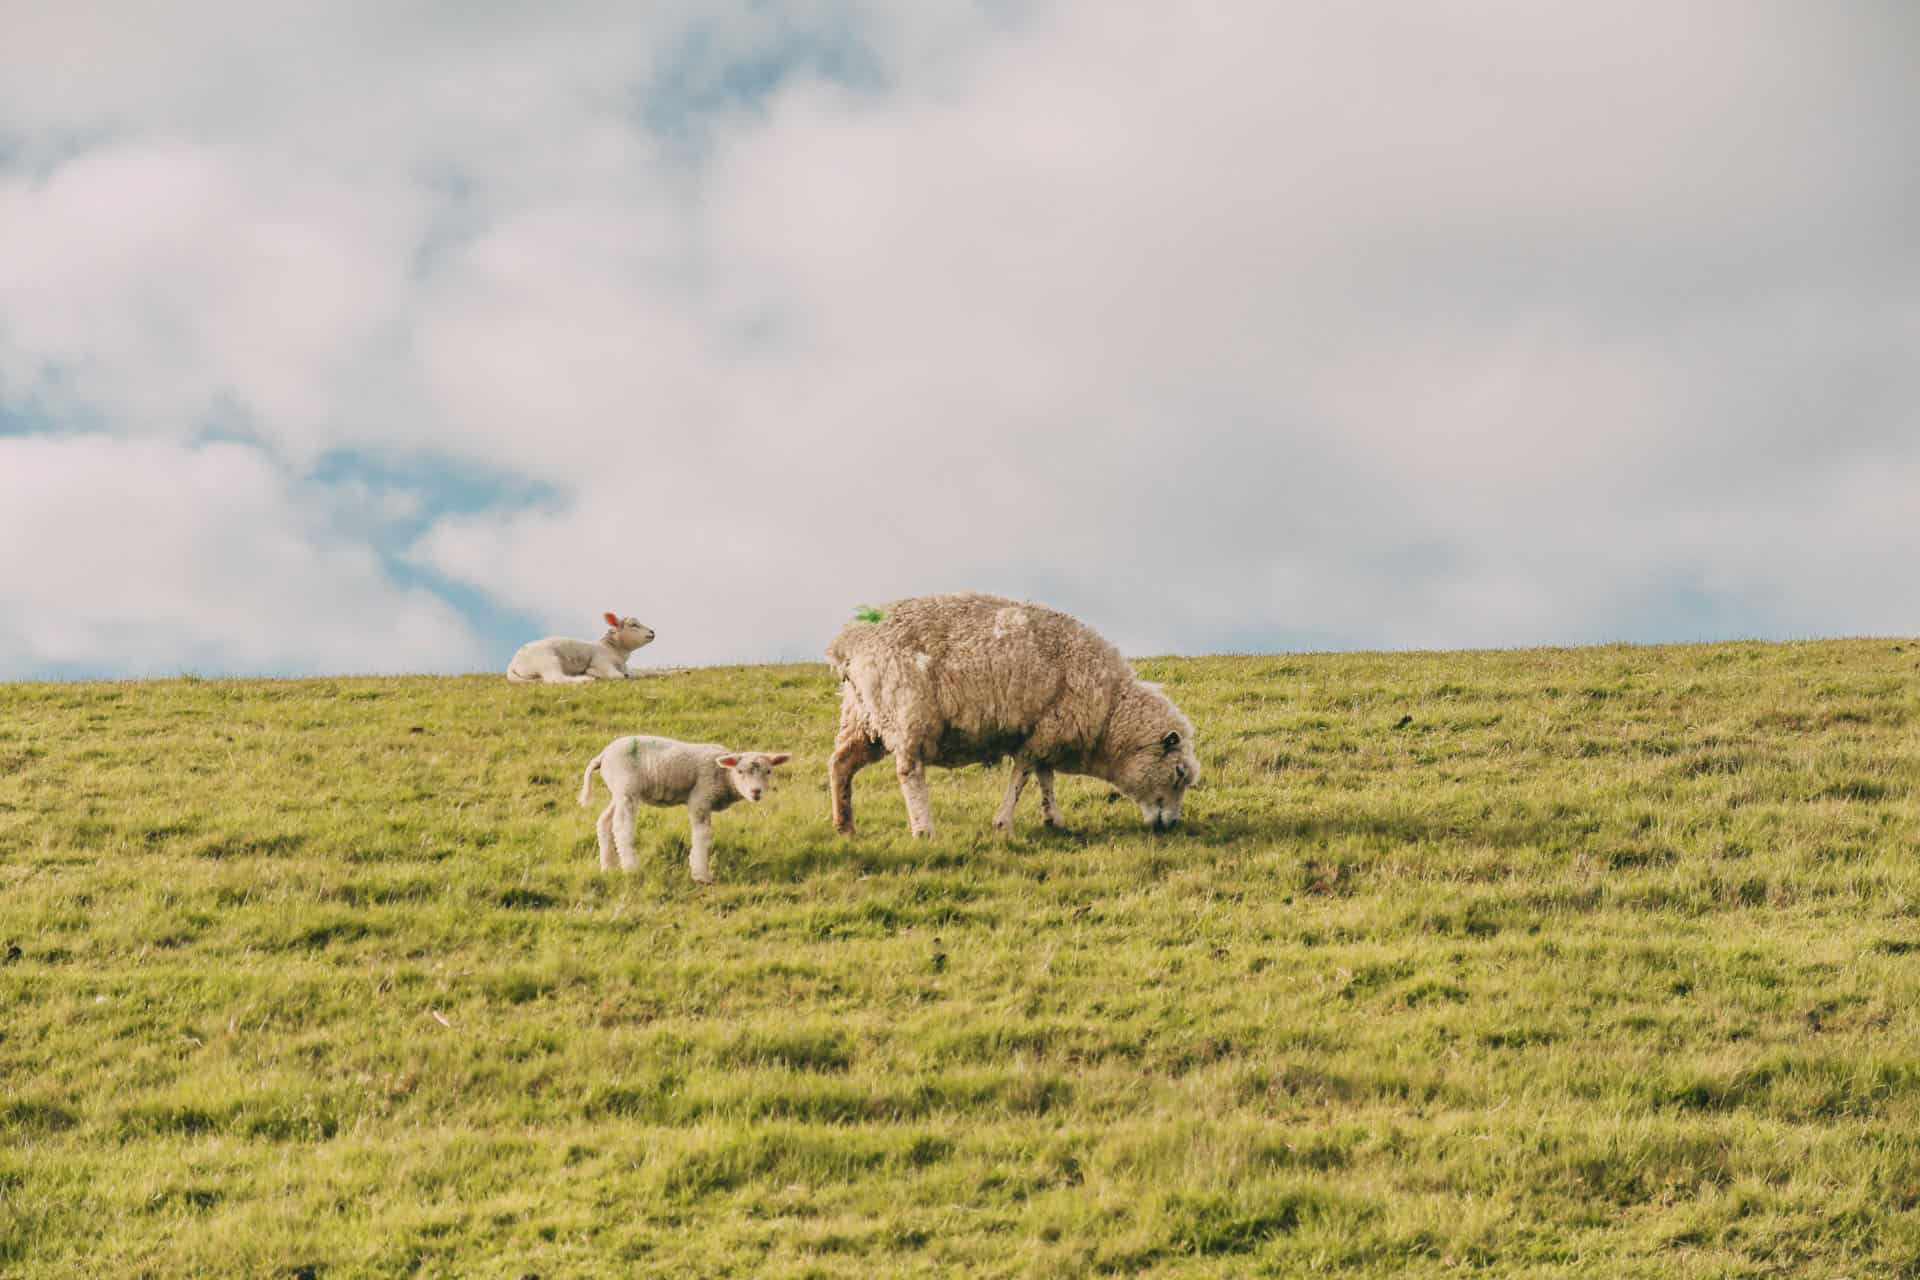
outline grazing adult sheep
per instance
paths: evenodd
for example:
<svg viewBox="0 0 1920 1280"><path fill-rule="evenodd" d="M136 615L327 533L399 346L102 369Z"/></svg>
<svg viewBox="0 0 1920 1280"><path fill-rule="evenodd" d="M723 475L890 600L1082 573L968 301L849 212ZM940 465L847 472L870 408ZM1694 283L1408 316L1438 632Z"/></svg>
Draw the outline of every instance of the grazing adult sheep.
<svg viewBox="0 0 1920 1280"><path fill-rule="evenodd" d="M598 679L628 679L627 661L632 653L655 639L655 632L633 617L622 618L610 612L603 614L609 628L596 643L556 636L525 644L515 654L506 673L511 682L538 682L583 683Z"/></svg>
<svg viewBox="0 0 1920 1280"><path fill-rule="evenodd" d="M790 760L790 753L738 753L715 744L690 744L658 736L636 735L616 739L586 765L579 804L589 805L593 772L599 770L613 798L596 822L601 870L612 871L616 846L621 867L631 873L637 865L632 836L637 804L665 807L686 804L691 820L692 840L689 862L693 880L703 884L713 882L709 865L710 815L741 800L760 801L771 783L771 769Z"/></svg>
<svg viewBox="0 0 1920 1280"><path fill-rule="evenodd" d="M1158 831L1179 822L1183 793L1199 777L1191 724L1158 687L1138 680L1118 650L1086 625L1059 611L989 595L961 592L900 600L847 625L826 649L830 663L843 680L840 723L829 774L833 823L843 835L853 831L852 780L858 770L891 751L914 835L931 837L933 826L925 767L1013 760L1007 789L993 824L1010 831L1017 801L1030 775L1039 782L1043 820L1050 828L1064 827L1052 788L1055 771L1099 777L1139 803L1144 819Z"/></svg>

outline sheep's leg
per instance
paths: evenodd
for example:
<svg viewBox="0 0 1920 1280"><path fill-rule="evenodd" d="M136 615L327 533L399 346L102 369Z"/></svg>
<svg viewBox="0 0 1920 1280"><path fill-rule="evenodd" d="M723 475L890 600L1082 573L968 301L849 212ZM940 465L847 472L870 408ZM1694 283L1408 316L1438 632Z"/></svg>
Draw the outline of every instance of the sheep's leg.
<svg viewBox="0 0 1920 1280"><path fill-rule="evenodd" d="M852 835L854 828L852 797L854 775L862 768L877 760L885 753L883 744L870 738L864 730L843 719L830 764L830 790L833 826L842 835Z"/></svg>
<svg viewBox="0 0 1920 1280"><path fill-rule="evenodd" d="M596 825L598 839L600 866L602 871L611 872L615 866L615 844L614 840L615 804L610 803L600 815Z"/></svg>
<svg viewBox="0 0 1920 1280"><path fill-rule="evenodd" d="M636 818L636 810L632 803L616 798L612 822L620 864L623 871L631 873L637 870L638 862L634 847L633 830Z"/></svg>
<svg viewBox="0 0 1920 1280"><path fill-rule="evenodd" d="M1005 794L994 819L993 825L999 831L1010 832L1013 826L1017 804L1032 771L1026 762L1016 759L1012 765Z"/></svg>
<svg viewBox="0 0 1920 1280"><path fill-rule="evenodd" d="M691 874L694 881L701 884L711 884L713 880L709 859L711 840L710 813L696 809L690 811L692 836L689 862Z"/></svg>
<svg viewBox="0 0 1920 1280"><path fill-rule="evenodd" d="M929 786L924 764L917 758L911 757L904 749L896 753L896 769L908 813L911 830L915 837L930 838L934 834Z"/></svg>
<svg viewBox="0 0 1920 1280"><path fill-rule="evenodd" d="M1042 816L1046 826L1057 831L1067 831L1064 820L1056 801L1054 786L1055 777L1054 770L1048 767L1040 766L1035 771L1040 792Z"/></svg>

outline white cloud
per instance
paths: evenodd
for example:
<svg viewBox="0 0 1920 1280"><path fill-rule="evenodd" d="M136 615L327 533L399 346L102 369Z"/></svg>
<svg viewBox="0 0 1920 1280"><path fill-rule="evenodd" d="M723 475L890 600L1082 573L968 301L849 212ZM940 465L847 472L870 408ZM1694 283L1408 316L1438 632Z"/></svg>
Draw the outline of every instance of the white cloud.
<svg viewBox="0 0 1920 1280"><path fill-rule="evenodd" d="M255 149L152 139L91 148L41 180L25 177L0 186L0 242L33 249L0 257L0 388L97 414L116 431L180 436L202 431L220 411L238 409L261 435L301 451L320 452L351 426L338 421L341 392L380 341L392 341L409 284L405 268L423 226L424 202L417 198L366 202L354 189Z"/></svg>
<svg viewBox="0 0 1920 1280"><path fill-rule="evenodd" d="M650 572L672 594L687 561L693 588L743 599L690 610L701 645L729 657L770 651L744 617L816 642L858 597L963 584L1040 593L1089 612L1135 648L1188 648L1294 634L1370 644L1490 644L1740 632L1795 634L1920 626L1920 617L1870 592L1913 548L1884 502L1920 474L1913 423L1920 381L1897 353L1917 295L1901 254L1899 137L1865 32L1796 11L1628 6L1577 19L1531 6L1487 4L1428 10L1415 31L1347 6L1232 6L1212 25L1095 5L1064 6L926 93L910 80L885 101L798 82L722 147L702 208L716 290L688 299L681 326L705 325L706 355L677 349L670 366L709 390L644 376L607 398L634 411L605 441L625 472L576 484L576 511L444 532L421 548L429 562L544 610L586 587L553 560L634 503L663 535ZM764 347L729 347L728 322L761 317ZM731 566L712 553L715 523L747 551ZM519 569L489 542L548 546ZM1861 588L1839 591L1819 562L1848 563Z"/></svg>
<svg viewBox="0 0 1920 1280"><path fill-rule="evenodd" d="M370 550L331 533L327 509L301 493L256 448L226 442L199 446L80 436L0 439L0 544L10 548L0 580L7 606L0 618L0 677L41 671L170 674L187 671L215 674L478 669L488 658L459 614L425 591L396 588Z"/></svg>
<svg viewBox="0 0 1920 1280"><path fill-rule="evenodd" d="M376 9L326 5L286 24L214 4L171 19L170 57L149 58L152 33L42 14L0 56L0 116L22 131L25 161L0 173L0 242L34 243L35 255L0 255L0 401L84 411L112 433L190 437L227 413L295 464L334 447L448 455L546 486L557 504L440 518L412 558L565 632L607 608L638 611L659 629L658 662L813 655L855 602L960 585L1032 594L1083 612L1134 651L1293 643L1433 645L1920 629L1892 584L1915 548L1901 495L1920 481L1920 287L1910 233L1920 187L1905 159L1920 91L1897 63L1899 13L1775 3L1623 4L1582 12L1502 0L1400 7L1298 2L1155 10L1063 0L1008 10L816 4L553 9L401 22ZM88 45L102 73L77 85L49 49ZM856 45L857 88L818 70ZM644 126L679 109L695 123L664 138Z"/></svg>

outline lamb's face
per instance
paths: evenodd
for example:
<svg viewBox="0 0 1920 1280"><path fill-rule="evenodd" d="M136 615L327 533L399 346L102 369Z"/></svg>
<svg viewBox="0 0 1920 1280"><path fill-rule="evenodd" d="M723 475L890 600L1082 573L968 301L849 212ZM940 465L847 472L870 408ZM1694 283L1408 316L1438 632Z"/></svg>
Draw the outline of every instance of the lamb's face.
<svg viewBox="0 0 1920 1280"><path fill-rule="evenodd" d="M750 801L759 802L770 787L773 767L787 762L791 757L789 753L742 753L716 757L716 762L729 773L732 784L739 795Z"/></svg>
<svg viewBox="0 0 1920 1280"><path fill-rule="evenodd" d="M1118 777L1114 780L1117 787L1140 805L1143 818L1155 831L1168 830L1179 822L1184 793L1198 778L1199 766L1190 744L1179 729L1169 729L1159 741L1140 749L1128 756Z"/></svg>
<svg viewBox="0 0 1920 1280"><path fill-rule="evenodd" d="M609 629L604 639L606 643L631 652L645 646L655 638L655 632L633 616L622 618L608 612L605 616Z"/></svg>

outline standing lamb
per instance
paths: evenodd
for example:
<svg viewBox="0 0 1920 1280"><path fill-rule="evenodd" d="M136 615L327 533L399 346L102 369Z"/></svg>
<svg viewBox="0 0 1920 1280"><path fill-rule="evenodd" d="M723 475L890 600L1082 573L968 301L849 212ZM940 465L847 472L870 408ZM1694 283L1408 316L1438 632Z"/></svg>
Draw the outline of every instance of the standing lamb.
<svg viewBox="0 0 1920 1280"><path fill-rule="evenodd" d="M601 870L612 871L616 845L621 867L630 873L638 867L631 836L638 803L661 807L686 804L691 819L692 841L689 862L693 880L703 884L713 882L709 866L710 814L743 799L759 802L771 783L771 769L790 760L790 753L737 753L715 744L690 744L662 737L638 735L614 740L586 766L579 804L589 805L593 771L600 770L613 798L597 821Z"/></svg>
<svg viewBox="0 0 1920 1280"><path fill-rule="evenodd" d="M513 682L585 683L598 679L621 679L630 677L626 664L630 654L654 640L656 633L633 617L621 618L608 611L604 616L608 629L597 643L561 637L552 637L529 643L518 650L509 665L506 677Z"/></svg>
<svg viewBox="0 0 1920 1280"><path fill-rule="evenodd" d="M834 826L845 835L853 831L852 780L858 770L891 751L915 836L932 836L933 826L925 766L989 763L1011 755L1011 776L993 825L1010 831L1018 799L1030 774L1038 779L1044 823L1058 830L1063 824L1052 787L1055 771L1100 777L1139 803L1144 819L1157 831L1179 822L1183 793L1199 776L1191 723L1156 686L1139 681L1117 649L1080 621L1052 609L987 595L962 592L900 600L847 625L826 649L830 663L843 680L841 718L829 775Z"/></svg>

